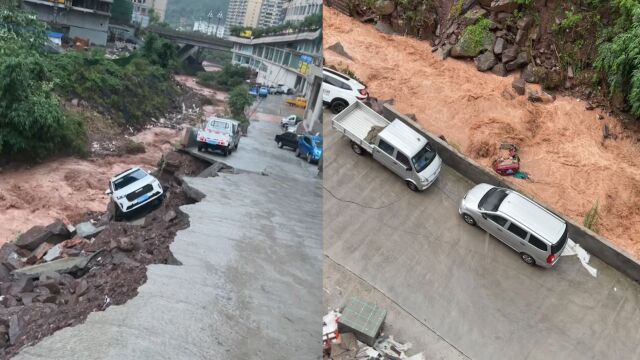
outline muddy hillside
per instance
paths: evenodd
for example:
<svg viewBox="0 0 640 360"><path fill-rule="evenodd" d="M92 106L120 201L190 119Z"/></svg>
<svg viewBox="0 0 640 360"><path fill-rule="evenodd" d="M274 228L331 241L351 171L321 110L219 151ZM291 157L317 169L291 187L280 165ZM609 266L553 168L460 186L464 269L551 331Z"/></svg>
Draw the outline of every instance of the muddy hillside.
<svg viewBox="0 0 640 360"><path fill-rule="evenodd" d="M598 219L595 230L640 259L640 244L634 235L640 232L640 150L637 131L623 127L620 121L601 108L596 108L579 99L559 94L550 98L548 102L532 102L525 96L518 95L512 84L519 74L502 77L489 73L478 72L473 62L450 59L443 61L437 52L433 52L430 43L409 37L385 34L372 25L364 23L330 8L324 7L324 56L329 65L352 70L368 87L372 96L382 99L393 99L397 108L403 112L415 114L421 125L437 135L444 135L448 142L483 165L490 166L501 142L516 143L520 148L522 170L530 176L529 180L509 179L535 197L547 203L581 224L590 209L597 205ZM327 49L339 41L351 59ZM539 86L528 84L526 89L543 94ZM604 124L610 135L603 139Z"/></svg>

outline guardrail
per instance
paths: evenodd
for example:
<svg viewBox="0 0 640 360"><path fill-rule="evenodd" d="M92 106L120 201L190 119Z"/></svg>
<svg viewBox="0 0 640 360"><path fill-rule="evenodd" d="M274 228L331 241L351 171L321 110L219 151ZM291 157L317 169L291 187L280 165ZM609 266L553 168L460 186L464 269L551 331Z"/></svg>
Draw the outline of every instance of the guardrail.
<svg viewBox="0 0 640 360"><path fill-rule="evenodd" d="M384 104L383 109L383 116L391 122L397 118L425 136L431 143L445 164L475 183L486 183L512 189L535 199L535 198L516 185L506 183L503 179L458 151L441 139L424 129L417 123L388 104ZM569 237L593 255L617 270L634 280L640 282L640 263L629 254L602 237L563 215L545 203L536 199L536 201L566 221L569 228Z"/></svg>

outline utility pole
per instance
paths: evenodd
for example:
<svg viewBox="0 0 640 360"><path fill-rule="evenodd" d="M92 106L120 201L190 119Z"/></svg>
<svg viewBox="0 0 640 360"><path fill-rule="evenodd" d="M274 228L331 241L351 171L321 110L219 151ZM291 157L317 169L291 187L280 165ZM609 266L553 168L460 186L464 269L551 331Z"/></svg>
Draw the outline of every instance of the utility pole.
<svg viewBox="0 0 640 360"><path fill-rule="evenodd" d="M218 20L218 24L217 24L215 36L218 37L218 34L220 30L220 23L223 18L223 16L222 11L219 11L217 16Z"/></svg>
<svg viewBox="0 0 640 360"><path fill-rule="evenodd" d="M212 22L213 16L213 10L210 10L207 16L207 29L206 33L210 35Z"/></svg>

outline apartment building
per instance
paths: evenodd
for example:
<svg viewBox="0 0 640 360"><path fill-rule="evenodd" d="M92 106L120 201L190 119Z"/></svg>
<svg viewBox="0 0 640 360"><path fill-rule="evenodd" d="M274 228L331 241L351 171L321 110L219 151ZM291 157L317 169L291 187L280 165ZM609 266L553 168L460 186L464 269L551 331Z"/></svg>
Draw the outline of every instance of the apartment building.
<svg viewBox="0 0 640 360"><path fill-rule="evenodd" d="M132 23L136 24L143 28L148 26L151 21L151 13L155 14L160 22L164 21L166 12L167 4L167 0L132 0L133 4L132 17Z"/></svg>
<svg viewBox="0 0 640 360"><path fill-rule="evenodd" d="M298 22L304 20L308 16L323 12L322 11L322 0L292 0L286 4L284 10L285 14L284 19L285 22Z"/></svg>

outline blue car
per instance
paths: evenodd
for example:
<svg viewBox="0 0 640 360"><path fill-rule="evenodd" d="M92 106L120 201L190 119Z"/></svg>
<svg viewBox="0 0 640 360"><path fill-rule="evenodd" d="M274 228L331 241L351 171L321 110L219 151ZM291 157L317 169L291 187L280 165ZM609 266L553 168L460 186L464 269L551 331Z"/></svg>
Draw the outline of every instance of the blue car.
<svg viewBox="0 0 640 360"><path fill-rule="evenodd" d="M267 97L269 92L268 88L265 86L261 86L259 90L259 93L258 93L260 97Z"/></svg>
<svg viewBox="0 0 640 360"><path fill-rule="evenodd" d="M296 156L306 158L307 162L312 163L317 163L321 159L322 155L322 136L316 136L304 135L299 137L298 142L298 146L296 150Z"/></svg>
<svg viewBox="0 0 640 360"><path fill-rule="evenodd" d="M249 90L249 94L253 96L258 96L258 87L256 86L252 86Z"/></svg>

